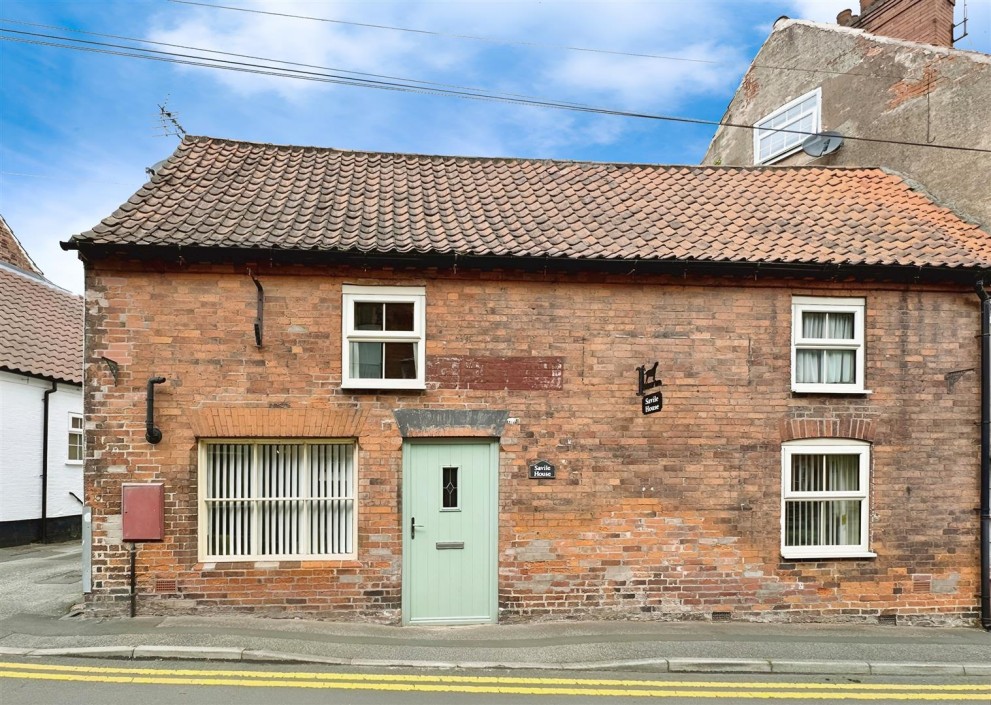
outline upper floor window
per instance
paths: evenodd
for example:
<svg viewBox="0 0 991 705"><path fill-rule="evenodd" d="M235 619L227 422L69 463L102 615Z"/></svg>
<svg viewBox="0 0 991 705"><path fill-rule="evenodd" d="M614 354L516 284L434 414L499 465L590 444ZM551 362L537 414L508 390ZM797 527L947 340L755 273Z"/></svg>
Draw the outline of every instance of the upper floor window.
<svg viewBox="0 0 991 705"><path fill-rule="evenodd" d="M344 285L343 290L343 337L342 386L349 388L390 389L425 389L425 289L420 287L362 286Z"/></svg>
<svg viewBox="0 0 991 705"><path fill-rule="evenodd" d="M787 559L831 557L874 557L868 547L870 447L867 443L843 439L812 439L789 442L782 446L782 556Z"/></svg>
<svg viewBox="0 0 991 705"><path fill-rule="evenodd" d="M797 392L864 393L864 322L865 300L858 298L792 297L792 389Z"/></svg>
<svg viewBox="0 0 991 705"><path fill-rule="evenodd" d="M755 123L754 138L754 164L765 164L797 151L808 135L818 133L821 128L821 88L816 89L788 103Z"/></svg>
<svg viewBox="0 0 991 705"><path fill-rule="evenodd" d="M80 463L84 461L83 450L83 416L79 414L71 413L69 415L68 435L67 460L70 463Z"/></svg>

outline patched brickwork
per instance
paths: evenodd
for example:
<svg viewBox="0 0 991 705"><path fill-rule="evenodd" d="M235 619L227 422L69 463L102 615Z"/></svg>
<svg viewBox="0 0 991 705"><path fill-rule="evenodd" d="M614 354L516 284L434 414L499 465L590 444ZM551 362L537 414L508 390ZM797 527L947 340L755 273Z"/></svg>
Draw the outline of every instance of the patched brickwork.
<svg viewBox="0 0 991 705"><path fill-rule="evenodd" d="M399 621L401 604L402 439L396 409L503 410L508 416L499 441L499 602L501 621L586 617L747 619L801 621L843 619L968 623L976 617L978 584L977 389L973 384L947 384L947 374L977 367L978 300L971 289L729 279L460 271L409 272L323 267L253 268L266 283L265 344L254 344L255 287L242 268L158 263L144 272L137 263L92 261L87 268L86 495L94 511L93 609L126 612L128 549L120 537L120 482L163 481L166 489L166 541L139 547L139 613L209 610L313 614L343 620ZM247 410L256 433L301 419L344 419L341 433L356 438L358 462L358 547L355 560L203 563L197 549L197 435L208 409ZM783 561L780 554L782 441L821 436L858 438L872 443L870 559ZM341 286L346 283L426 287L427 391L354 392L341 389ZM790 383L791 300L793 295L854 296L866 299L866 395L791 394ZM656 362L664 396L664 410L645 417L637 394L637 367ZM168 381L156 388L156 420L164 439L155 447L144 440L145 383L158 374ZM499 383L486 387L452 382L451 361L481 361ZM543 458L556 465L556 479L528 480L527 461ZM554 385L509 386L509 379L532 379L533 361ZM116 385L102 356L121 364Z"/></svg>
<svg viewBox="0 0 991 705"><path fill-rule="evenodd" d="M515 356L505 357L483 356L436 356L429 361L428 375L440 387L450 389L503 390L533 391L540 390L560 390L563 384L563 359L559 357L523 357Z"/></svg>

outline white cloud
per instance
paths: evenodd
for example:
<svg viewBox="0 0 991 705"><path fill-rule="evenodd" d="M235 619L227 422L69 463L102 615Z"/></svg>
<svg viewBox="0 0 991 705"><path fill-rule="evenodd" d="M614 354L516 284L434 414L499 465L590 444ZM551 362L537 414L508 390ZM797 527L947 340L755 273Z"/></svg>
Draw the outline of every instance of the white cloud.
<svg viewBox="0 0 991 705"><path fill-rule="evenodd" d="M827 23L835 23L837 15L846 8L852 10L854 14L860 14L860 5L859 0L790 0L794 10L794 18Z"/></svg>
<svg viewBox="0 0 991 705"><path fill-rule="evenodd" d="M403 35L379 30L286 17L200 8L192 8L179 22L174 21L175 15L159 15L147 38L154 41L308 65L318 67L375 73L387 73L403 68L403 59L410 55L411 41ZM241 97L272 91L284 99L296 101L333 84L265 76L243 71L226 71L202 68L204 75L217 80ZM312 3L261 0L244 5L260 11L315 16ZM229 64L249 71L255 64L327 74L319 68L287 66L231 56L203 55L248 65ZM319 6L320 16L334 17L335 5L328 3Z"/></svg>
<svg viewBox="0 0 991 705"><path fill-rule="evenodd" d="M74 168L64 164L58 173L41 165L29 172L6 173L2 177L3 198L0 204L5 219L22 245L47 278L56 284L75 293L83 293L83 267L75 252L62 251L58 242L67 240L73 235L90 229L111 213L145 182L145 175L137 171L131 163L115 161L92 161L81 156L73 161ZM53 197L38 199L38 193L50 192Z"/></svg>

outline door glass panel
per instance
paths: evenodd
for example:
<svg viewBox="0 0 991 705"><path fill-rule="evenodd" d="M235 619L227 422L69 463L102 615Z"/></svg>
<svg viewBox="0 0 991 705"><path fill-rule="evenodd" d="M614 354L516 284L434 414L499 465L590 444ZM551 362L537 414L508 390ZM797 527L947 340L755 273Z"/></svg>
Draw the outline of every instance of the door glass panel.
<svg viewBox="0 0 991 705"><path fill-rule="evenodd" d="M458 499L459 483L459 468L455 467L444 467L442 470L442 509L459 509Z"/></svg>

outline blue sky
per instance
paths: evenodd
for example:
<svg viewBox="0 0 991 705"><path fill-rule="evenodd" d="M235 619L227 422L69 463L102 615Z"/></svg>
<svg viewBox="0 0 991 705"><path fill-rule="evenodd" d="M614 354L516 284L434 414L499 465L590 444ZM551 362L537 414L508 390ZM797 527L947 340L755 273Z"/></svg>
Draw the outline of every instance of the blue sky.
<svg viewBox="0 0 991 705"><path fill-rule="evenodd" d="M634 162L695 164L701 159L715 128L347 86L217 70L0 40L0 212L45 274L60 286L82 293L82 267L73 254L60 251L57 242L94 226L145 182L145 168L171 154L179 138L162 135L158 105L166 102L188 133L266 142L377 151ZM408 0L201 0L205 3L321 18L332 22L280 17L157 0L2 0L0 28L120 44L136 42L65 32L72 29L320 66L645 113L719 119L753 57L779 16L831 22L840 10L857 7L858 0L501 0L454 0L427 2ZM968 0L970 35L956 47L991 53L991 0ZM378 25L423 30L413 33L362 25ZM564 47L599 49L618 53L578 51ZM957 18L962 18L963 0L957 0ZM156 48L189 54L194 50Z"/></svg>

